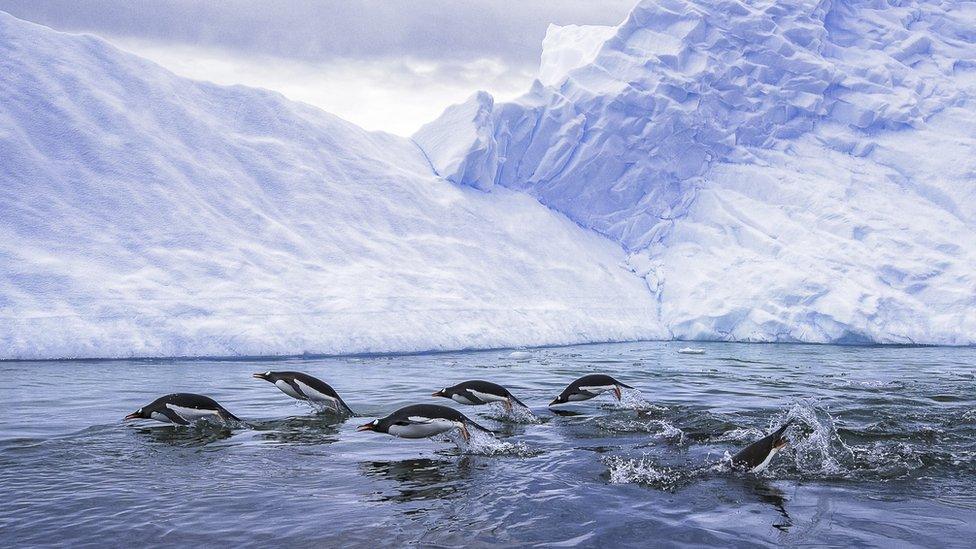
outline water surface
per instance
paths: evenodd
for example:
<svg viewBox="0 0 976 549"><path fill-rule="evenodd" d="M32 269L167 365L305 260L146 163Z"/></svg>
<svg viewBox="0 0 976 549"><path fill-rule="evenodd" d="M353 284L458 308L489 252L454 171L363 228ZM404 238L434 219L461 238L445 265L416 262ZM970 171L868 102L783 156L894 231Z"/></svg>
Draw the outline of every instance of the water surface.
<svg viewBox="0 0 976 549"><path fill-rule="evenodd" d="M507 351L398 356L252 361L181 360L0 362L0 492L0 542L4 545L296 545L582 546L713 545L968 546L976 535L976 349L848 347L789 345L703 344L705 355L678 355L679 343L628 343L533 350L529 359L514 360ZM506 418L499 408L455 406L498 432L498 441L481 440L461 449L450 439L411 441L355 430L356 425L410 403L439 402L430 392L473 377L504 384L531 407L535 417ZM249 422L251 426L175 428L151 423L123 424L121 417L163 394L180 391L206 393ZM343 421L296 402L250 373L269 370L302 370L328 381L360 416ZM790 446L763 475L732 473L715 464L788 418L795 419ZM552 413L545 405L573 378L591 372L606 372L636 387L618 404L608 395Z"/></svg>

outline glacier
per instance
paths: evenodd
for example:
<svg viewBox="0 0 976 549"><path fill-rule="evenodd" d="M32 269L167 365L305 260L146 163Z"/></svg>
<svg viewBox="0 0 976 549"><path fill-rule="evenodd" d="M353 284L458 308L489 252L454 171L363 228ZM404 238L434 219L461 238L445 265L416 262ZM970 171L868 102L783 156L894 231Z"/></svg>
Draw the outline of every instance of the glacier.
<svg viewBox="0 0 976 549"><path fill-rule="evenodd" d="M437 169L451 169L451 181L490 193L508 189L525 192L579 224L621 243L633 272L645 280L656 304L655 319L671 338L777 342L935 344L972 345L976 339L976 2L849 0L756 1L662 0L641 2L617 27L549 27L538 80L523 97L502 104L481 93L421 129L416 136ZM425 136L457 135L461 141L447 150Z"/></svg>
<svg viewBox="0 0 976 549"><path fill-rule="evenodd" d="M274 92L237 86L226 87L181 78L150 62L118 50L98 38L60 33L0 14L0 359L99 357L244 356L394 352L572 343L664 337L654 318L654 303L641 278L634 276L620 247L517 191L502 189L489 195L435 175L423 151L409 139L364 130L310 106L288 100Z"/></svg>

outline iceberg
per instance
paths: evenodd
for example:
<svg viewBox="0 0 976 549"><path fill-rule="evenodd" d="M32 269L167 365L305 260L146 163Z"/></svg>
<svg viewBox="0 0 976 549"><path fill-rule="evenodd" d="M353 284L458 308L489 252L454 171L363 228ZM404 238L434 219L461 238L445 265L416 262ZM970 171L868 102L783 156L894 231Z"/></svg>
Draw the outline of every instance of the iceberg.
<svg viewBox="0 0 976 549"><path fill-rule="evenodd" d="M525 194L501 187L489 194L449 182L452 174L470 183L475 171L423 151L409 139L364 130L317 109L270 91L187 80L93 37L61 33L0 14L0 359L100 357L237 356L359 353L522 346L665 337L654 316L655 303L619 245L576 224ZM473 162L477 146L451 154L477 168L497 161L489 157ZM450 146L452 141L431 134L423 143ZM455 113L458 120L475 121L478 110ZM482 136L476 132L454 141L470 145Z"/></svg>
<svg viewBox="0 0 976 549"><path fill-rule="evenodd" d="M424 128L426 133L477 135L477 170L451 181L492 193L508 188L524 192L583 226L615 240L628 252L630 269L644 279L656 305L655 321L675 339L837 343L888 343L970 345L976 343L976 47L976 7L971 3L800 0L792 3L695 0L641 1L618 27L550 28L537 82L523 97L502 104L478 95L479 117L461 119L449 113L475 109L456 106ZM428 156L439 156L436 144L422 141ZM465 165L465 159L454 157L451 165Z"/></svg>

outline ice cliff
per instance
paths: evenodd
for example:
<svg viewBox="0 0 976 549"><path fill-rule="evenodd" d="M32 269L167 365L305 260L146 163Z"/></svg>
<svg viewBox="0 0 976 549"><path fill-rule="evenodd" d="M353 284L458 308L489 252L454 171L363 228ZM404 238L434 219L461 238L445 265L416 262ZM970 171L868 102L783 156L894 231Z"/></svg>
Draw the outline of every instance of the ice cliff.
<svg viewBox="0 0 976 549"><path fill-rule="evenodd" d="M645 280L656 304L655 319L671 338L719 340L976 344L976 2L662 0L641 2L618 27L549 27L538 80L528 93L511 103L494 103L482 93L423 128L417 137L436 169L451 173L450 180L494 193L504 188L524 191L583 226L618 241L630 254L630 267ZM458 135L449 150L425 136Z"/></svg>

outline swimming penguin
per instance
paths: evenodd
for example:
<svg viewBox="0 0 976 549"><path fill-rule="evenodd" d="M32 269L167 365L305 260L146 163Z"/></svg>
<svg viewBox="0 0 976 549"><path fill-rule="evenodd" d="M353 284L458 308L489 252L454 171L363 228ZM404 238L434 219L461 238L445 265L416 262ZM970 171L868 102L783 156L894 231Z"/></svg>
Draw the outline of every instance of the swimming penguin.
<svg viewBox="0 0 976 549"><path fill-rule="evenodd" d="M469 426L490 433L491 431L474 422L463 414L452 408L439 405L419 404L400 408L384 418L377 419L358 427L357 431L372 431L389 434L396 437L414 439L431 437L458 428L465 441L470 441Z"/></svg>
<svg viewBox="0 0 976 549"><path fill-rule="evenodd" d="M209 397L196 394L186 393L176 393L161 397L149 404L126 416L123 420L146 419L151 419L162 422L183 425L188 425L197 420L207 418L214 418L226 421L242 421Z"/></svg>
<svg viewBox="0 0 976 549"><path fill-rule="evenodd" d="M751 444L732 457L732 466L736 468L745 469L751 472L760 472L768 466L772 459L788 442L783 435L787 428L792 424L793 420L790 420L774 432L767 436Z"/></svg>
<svg viewBox="0 0 976 549"><path fill-rule="evenodd" d="M264 373L254 373L252 377L265 380L272 383L288 396L300 400L329 405L338 413L343 414L353 415L352 410L348 407L331 386L317 378L301 372L281 371L269 371Z"/></svg>
<svg viewBox="0 0 976 549"><path fill-rule="evenodd" d="M563 390L549 405L550 406L572 402L582 401L591 399L607 391L612 391L619 402L622 397L622 388L632 388L631 386L624 384L605 374L589 374L574 381Z"/></svg>
<svg viewBox="0 0 976 549"><path fill-rule="evenodd" d="M449 398L461 404L470 405L482 405L501 401L507 410L511 410L514 403L526 408L529 408L509 392L506 388L491 382L480 380L473 380L460 383L433 393L431 396Z"/></svg>

